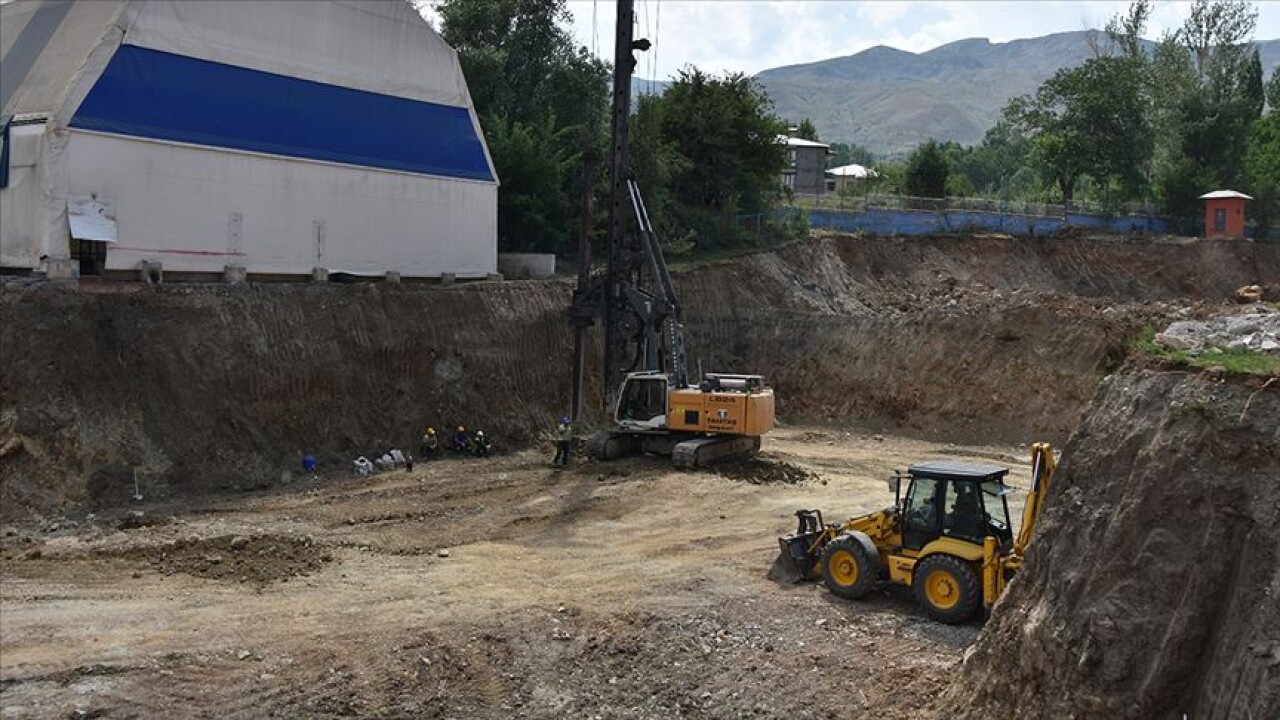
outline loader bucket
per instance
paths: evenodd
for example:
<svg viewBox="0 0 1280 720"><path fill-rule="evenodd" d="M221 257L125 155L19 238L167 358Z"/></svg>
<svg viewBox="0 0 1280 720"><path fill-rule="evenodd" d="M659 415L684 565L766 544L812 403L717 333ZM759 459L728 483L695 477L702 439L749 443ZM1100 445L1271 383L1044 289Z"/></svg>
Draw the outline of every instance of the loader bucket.
<svg viewBox="0 0 1280 720"><path fill-rule="evenodd" d="M820 512L803 510L796 513L799 520L797 532L779 538L780 552L766 576L770 579L778 582L795 583L811 577L817 564L820 550L820 540L827 531L823 525Z"/></svg>

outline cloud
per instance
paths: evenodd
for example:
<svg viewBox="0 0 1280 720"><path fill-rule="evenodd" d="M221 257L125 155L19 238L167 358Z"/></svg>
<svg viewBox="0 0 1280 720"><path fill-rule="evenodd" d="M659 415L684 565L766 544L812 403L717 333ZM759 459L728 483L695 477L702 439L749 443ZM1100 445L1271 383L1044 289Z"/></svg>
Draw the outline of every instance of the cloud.
<svg viewBox="0 0 1280 720"><path fill-rule="evenodd" d="M738 71L752 73L772 67L812 62L855 53L880 44L918 53L969 37L985 37L995 42L1101 27L1113 16L1128 9L1128 1L1065 2L716 2L637 0L636 7L638 34L656 43L648 56L641 55L637 72L666 78L689 63L711 72ZM611 59L615 6L611 1L569 0L575 37L602 57ZM1147 35L1154 38L1179 25L1186 15L1190 2L1157 2ZM1280 3L1259 2L1258 39L1280 38Z"/></svg>

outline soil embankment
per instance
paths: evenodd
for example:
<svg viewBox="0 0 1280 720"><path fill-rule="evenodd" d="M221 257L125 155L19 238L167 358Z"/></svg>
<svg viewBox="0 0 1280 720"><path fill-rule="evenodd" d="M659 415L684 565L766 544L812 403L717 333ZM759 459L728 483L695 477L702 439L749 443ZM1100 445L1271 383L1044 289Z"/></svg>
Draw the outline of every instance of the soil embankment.
<svg viewBox="0 0 1280 720"><path fill-rule="evenodd" d="M149 497L272 485L307 452L317 453L324 467L345 469L353 456L412 446L424 423L482 428L498 438L499 449L533 443L566 405L571 337L566 311L571 285L552 281L458 286L109 286L74 289L7 283L0 291L0 520L23 520L71 508L121 504L137 491ZM1280 247L1240 242L1169 244L1076 238L1021 240L1000 237L883 239L819 237L790 247L678 273L692 357L709 370L764 373L776 387L784 420L846 423L943 439L1016 442L1066 437L1105 371L1118 364L1129 338L1144 325L1200 314L1198 303L1221 303L1238 286L1280 277Z"/></svg>
<svg viewBox="0 0 1280 720"><path fill-rule="evenodd" d="M1280 717L1280 509L1280 392L1256 378L1246 380L1203 374L1136 371L1114 375L1104 383L1068 446L1024 570L1000 602L943 705L946 717L1205 718Z"/></svg>
<svg viewBox="0 0 1280 720"><path fill-rule="evenodd" d="M1 433L20 442L0 462L5 515L24 508L52 509L65 501L94 507L122 502L134 493L133 470L139 470L141 494L149 497L260 486L277 482L285 470L299 469L303 453L316 452L323 466L347 468L354 456L411 447L426 424L482 428L511 445L529 441L539 429L548 427L568 388L560 360L565 354L567 287L557 284L488 284L436 289L383 286L120 286L75 290L49 286L13 287L0 295Z"/></svg>
<svg viewBox="0 0 1280 720"><path fill-rule="evenodd" d="M691 336L690 351L708 369L765 373L777 391L781 415L808 421L850 424L960 442L1065 441L1103 376L1120 365L1131 339L1146 325L1164 327L1170 320L1201 315L1208 305L1220 305L1242 284L1280 279L1280 246L1237 242L1159 242L1121 238L1049 238L967 237L854 239L836 236L681 274L679 281Z"/></svg>

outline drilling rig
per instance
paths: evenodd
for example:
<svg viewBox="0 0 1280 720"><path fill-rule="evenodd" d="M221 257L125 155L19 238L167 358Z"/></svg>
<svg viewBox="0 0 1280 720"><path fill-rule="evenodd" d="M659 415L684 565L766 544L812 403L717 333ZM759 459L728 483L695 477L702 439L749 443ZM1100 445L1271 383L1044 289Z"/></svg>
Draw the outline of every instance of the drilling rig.
<svg viewBox="0 0 1280 720"><path fill-rule="evenodd" d="M691 467L754 454L774 422L774 394L760 375L708 373L693 384L689 375L678 296L638 184L627 163L632 78L636 64L633 52L649 50L650 41L634 38L634 0L618 0L611 119L609 219L606 263L600 272L591 271L588 211L580 240L580 269L570 314L575 330L571 415L576 420L582 412L587 352L586 331L600 319L604 330L604 408L614 419L615 427L592 436L586 444L589 456L609 460L642 453L670 455L677 466Z"/></svg>

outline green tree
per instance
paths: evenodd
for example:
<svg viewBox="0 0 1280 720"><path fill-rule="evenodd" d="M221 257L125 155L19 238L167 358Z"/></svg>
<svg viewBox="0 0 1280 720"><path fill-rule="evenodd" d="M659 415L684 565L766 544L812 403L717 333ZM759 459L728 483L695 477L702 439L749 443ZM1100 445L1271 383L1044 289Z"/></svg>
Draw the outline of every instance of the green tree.
<svg viewBox="0 0 1280 720"><path fill-rule="evenodd" d="M1153 160L1154 190L1164 212L1190 222L1200 214L1199 194L1213 189L1237 187L1247 182L1245 166L1252 126L1259 118L1263 93L1260 61L1250 40L1258 15L1250 3L1233 0L1195 0L1184 24L1175 35L1161 43L1153 57L1150 78L1153 123L1158 137ZM1180 52L1174 50L1173 43L1181 45Z"/></svg>
<svg viewBox="0 0 1280 720"><path fill-rule="evenodd" d="M856 143L832 142L830 148L833 154L828 159L828 167L838 167L853 164L859 164L869 168L876 162L876 155L867 148Z"/></svg>
<svg viewBox="0 0 1280 720"><path fill-rule="evenodd" d="M1240 112L1251 121L1261 117L1265 104L1265 88L1264 75L1258 49L1254 46L1253 51L1248 56L1241 70L1241 79L1236 88L1237 96L1236 100L1240 105Z"/></svg>
<svg viewBox="0 0 1280 720"><path fill-rule="evenodd" d="M812 141L819 141L818 131L809 118L804 118L799 124L793 135L795 137Z"/></svg>
<svg viewBox="0 0 1280 720"><path fill-rule="evenodd" d="M1272 110L1280 109L1280 66L1273 70L1271 78L1268 82L1266 88L1266 95L1268 103Z"/></svg>
<svg viewBox="0 0 1280 720"><path fill-rule="evenodd" d="M547 252L565 251L573 238L575 208L570 195L563 190L562 183L579 165L579 157L563 139L564 130L557 132L550 118L540 123L528 124L494 114L486 124L488 146L496 166L500 168L501 186L498 209L499 245L505 249Z"/></svg>
<svg viewBox="0 0 1280 720"><path fill-rule="evenodd" d="M1077 182L1083 175L1090 175L1100 186L1109 187L1113 181L1120 184L1130 195L1136 194L1142 182L1152 140L1143 102L1144 67L1137 58L1105 56L1091 59L1077 67L1060 70L1041 86L1034 97L1014 98L1006 108L1004 117L1012 130L1031 139L1031 159L1041 170L1046 179L1058 187L1065 205L1072 202Z"/></svg>
<svg viewBox="0 0 1280 720"><path fill-rule="evenodd" d="M873 167L874 174L868 178L867 187L869 193L896 195L907 194L905 179L906 167L903 163L887 162L880 162Z"/></svg>
<svg viewBox="0 0 1280 720"><path fill-rule="evenodd" d="M1105 31L1113 43L1119 46L1122 52L1126 57L1138 59L1142 58L1144 54L1144 43L1143 36L1147 23L1151 16L1153 9L1153 4L1151 0L1137 0L1131 4L1127 13L1114 16L1106 26Z"/></svg>
<svg viewBox="0 0 1280 720"><path fill-rule="evenodd" d="M905 188L907 195L915 197L942 198L946 195L950 167L946 157L937 143L932 139L914 150L908 161L905 171Z"/></svg>
<svg viewBox="0 0 1280 720"><path fill-rule="evenodd" d="M633 165L668 168L670 198L662 217L654 217L668 232L692 239L701 249L738 242L735 215L768 211L777 195L781 173L786 163L786 147L777 140L787 128L772 112L772 103L756 80L738 72L715 77L693 67L681 71L663 94L653 99L644 122L656 122L656 139L647 134L642 145L632 144ZM662 157L644 157L656 152Z"/></svg>
<svg viewBox="0 0 1280 720"><path fill-rule="evenodd" d="M1198 78L1207 85L1233 85L1246 58L1249 41L1256 26L1257 12L1251 3L1240 0L1194 0L1187 17L1177 35L1191 53L1194 69Z"/></svg>
<svg viewBox="0 0 1280 720"><path fill-rule="evenodd" d="M1268 115L1255 124L1252 133L1246 162L1250 193L1254 198L1250 212L1256 222L1259 237L1264 237L1280 218L1280 110L1273 109Z"/></svg>
<svg viewBox="0 0 1280 720"><path fill-rule="evenodd" d="M571 18L563 0L444 0L439 6L442 36L457 52L501 182L499 193L499 245L505 249L570 250L580 208L581 153L590 147L601 153L606 143L609 68L573 42L569 28Z"/></svg>
<svg viewBox="0 0 1280 720"><path fill-rule="evenodd" d="M675 144L664 136L663 117L665 106L658 95L648 95L640 97L631 122L629 140L630 163L644 194L647 208L666 249L676 254L692 250L688 230L675 223L679 201L673 190L674 180L690 169L691 161L680 153Z"/></svg>

